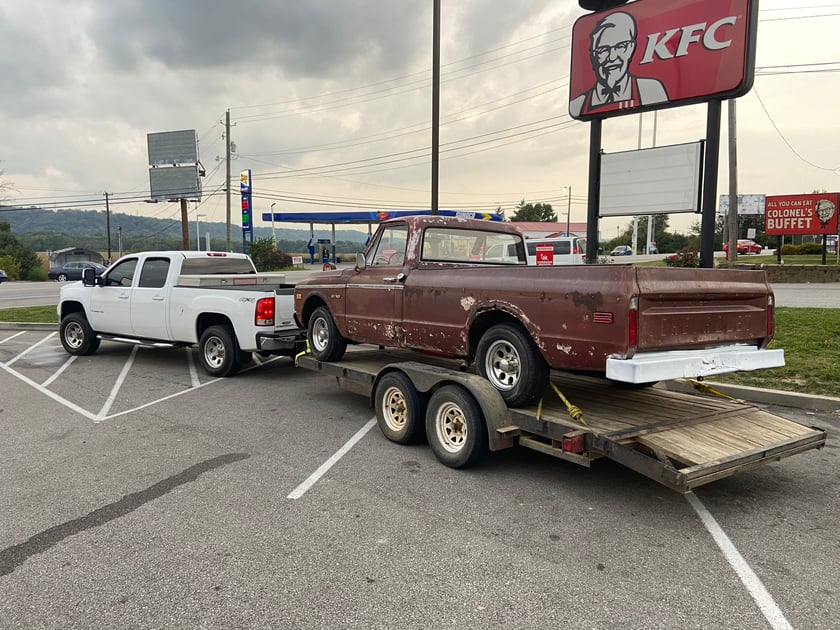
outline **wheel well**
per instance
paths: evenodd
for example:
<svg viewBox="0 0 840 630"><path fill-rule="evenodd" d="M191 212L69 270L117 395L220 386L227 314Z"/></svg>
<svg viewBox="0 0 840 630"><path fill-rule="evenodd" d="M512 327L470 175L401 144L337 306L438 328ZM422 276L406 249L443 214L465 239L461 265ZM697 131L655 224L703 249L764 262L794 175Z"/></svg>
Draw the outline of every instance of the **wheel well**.
<svg viewBox="0 0 840 630"><path fill-rule="evenodd" d="M306 327L311 316L315 309L321 306L327 307L325 301L319 297L312 297L305 303L301 312L301 317L302 321L300 322L301 326Z"/></svg>
<svg viewBox="0 0 840 630"><path fill-rule="evenodd" d="M486 331L493 326L500 324L512 324L519 327L530 336L530 334L520 321L515 317L509 313L498 310L492 310L480 314L474 321L470 328L469 335L469 354L471 358L475 356L476 349L479 341Z"/></svg>
<svg viewBox="0 0 840 630"><path fill-rule="evenodd" d="M80 312L84 315L84 309L80 302L71 301L62 303L61 308L61 313L59 318L59 322L68 315L72 313Z"/></svg>
<svg viewBox="0 0 840 630"><path fill-rule="evenodd" d="M233 330L233 326L228 317L217 313L203 313L198 318L196 324L196 338L200 339L204 331L208 328L215 325L227 326Z"/></svg>

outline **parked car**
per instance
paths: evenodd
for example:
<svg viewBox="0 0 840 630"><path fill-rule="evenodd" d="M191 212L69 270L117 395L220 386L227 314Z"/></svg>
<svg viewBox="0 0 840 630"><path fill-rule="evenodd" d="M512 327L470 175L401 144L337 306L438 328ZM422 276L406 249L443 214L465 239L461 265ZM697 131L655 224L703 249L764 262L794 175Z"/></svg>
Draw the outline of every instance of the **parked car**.
<svg viewBox="0 0 840 630"><path fill-rule="evenodd" d="M8 280L8 276L4 270L0 269L0 284Z"/></svg>
<svg viewBox="0 0 840 630"><path fill-rule="evenodd" d="M739 255L754 254L759 254L762 250L762 246L752 240L746 239L739 239L737 242L737 252ZM728 255L728 242L725 242L723 246L724 253Z"/></svg>
<svg viewBox="0 0 840 630"><path fill-rule="evenodd" d="M63 282L82 279L82 269L89 267L95 269L95 276L100 276L107 269L103 265L88 261L71 261L59 266L51 268L48 273L49 278Z"/></svg>
<svg viewBox="0 0 840 630"><path fill-rule="evenodd" d="M621 245L614 248L610 253L611 256L619 256L632 255L633 252L631 247L627 245Z"/></svg>

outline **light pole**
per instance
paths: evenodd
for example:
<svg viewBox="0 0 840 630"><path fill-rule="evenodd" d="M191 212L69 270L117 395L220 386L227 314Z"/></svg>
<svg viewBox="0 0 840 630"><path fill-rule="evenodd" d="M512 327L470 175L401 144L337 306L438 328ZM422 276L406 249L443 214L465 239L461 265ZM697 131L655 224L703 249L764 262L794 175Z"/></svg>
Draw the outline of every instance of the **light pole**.
<svg viewBox="0 0 840 630"><path fill-rule="evenodd" d="M275 227L274 214L273 209L277 202L273 202L270 207L272 227L272 238L274 246L275 250L276 248L276 240Z"/></svg>
<svg viewBox="0 0 840 630"><path fill-rule="evenodd" d="M197 246L197 250L200 251L202 250L200 239L200 223L199 219L206 216L205 214L197 213L196 216Z"/></svg>
<svg viewBox="0 0 840 630"><path fill-rule="evenodd" d="M571 197L571 186L567 186L568 190L568 197L567 214L566 237L570 236L570 219Z"/></svg>

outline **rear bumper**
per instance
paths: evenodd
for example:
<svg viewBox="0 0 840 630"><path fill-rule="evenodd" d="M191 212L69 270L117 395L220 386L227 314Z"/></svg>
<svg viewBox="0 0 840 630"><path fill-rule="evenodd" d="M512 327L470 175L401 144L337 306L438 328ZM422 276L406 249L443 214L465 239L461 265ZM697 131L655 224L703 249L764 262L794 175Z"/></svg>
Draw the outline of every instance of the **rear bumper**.
<svg viewBox="0 0 840 630"><path fill-rule="evenodd" d="M258 333L256 337L256 344L258 351L279 354L295 354L305 349L305 343L306 333L305 329L295 328L271 333Z"/></svg>
<svg viewBox="0 0 840 630"><path fill-rule="evenodd" d="M785 366L784 351L780 349L767 350L748 345L735 345L717 348L693 350L640 353L629 359L608 358L606 364L606 375L609 379L630 383L648 383L679 378L689 378L704 377L738 371L747 371Z"/></svg>

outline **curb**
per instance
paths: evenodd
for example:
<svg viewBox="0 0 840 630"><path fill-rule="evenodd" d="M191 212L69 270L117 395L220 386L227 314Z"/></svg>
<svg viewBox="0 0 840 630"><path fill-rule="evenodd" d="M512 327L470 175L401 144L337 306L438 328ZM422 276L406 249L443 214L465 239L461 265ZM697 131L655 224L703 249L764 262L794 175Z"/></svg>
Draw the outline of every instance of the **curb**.
<svg viewBox="0 0 840 630"><path fill-rule="evenodd" d="M778 405L788 407L840 414L840 398L750 387L703 381L704 383L725 394L735 398L757 403ZM30 323L0 322L0 330L58 330L58 324L50 323ZM695 389L689 382L673 380L660 383L656 386L671 391L687 393L694 393Z"/></svg>

